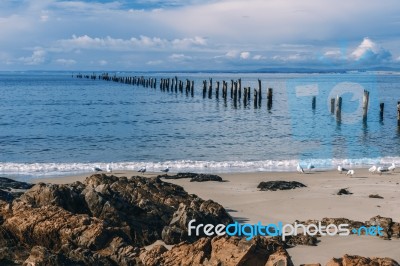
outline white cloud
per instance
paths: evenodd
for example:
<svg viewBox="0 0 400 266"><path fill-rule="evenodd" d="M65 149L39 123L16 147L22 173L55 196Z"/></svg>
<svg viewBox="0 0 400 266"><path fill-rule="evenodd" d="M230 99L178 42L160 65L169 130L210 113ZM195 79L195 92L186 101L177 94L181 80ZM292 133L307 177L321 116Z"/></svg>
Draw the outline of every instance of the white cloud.
<svg viewBox="0 0 400 266"><path fill-rule="evenodd" d="M39 65L44 63L46 59L46 51L39 47L35 48L31 56L27 57L21 57L18 59L24 63L24 64L29 65Z"/></svg>
<svg viewBox="0 0 400 266"><path fill-rule="evenodd" d="M350 54L351 58L357 61L371 62L373 63L374 62L379 63L379 62L391 59L391 53L378 45L369 38L364 38L360 45Z"/></svg>
<svg viewBox="0 0 400 266"><path fill-rule="evenodd" d="M64 66L68 66L75 65L77 62L75 60L71 59L58 59L54 61L56 62L56 63Z"/></svg>
<svg viewBox="0 0 400 266"><path fill-rule="evenodd" d="M255 55L251 58L254 60L260 60L265 59L265 57L261 55Z"/></svg>
<svg viewBox="0 0 400 266"><path fill-rule="evenodd" d="M199 37L178 39L178 38L170 40L164 39L157 37L140 36L139 38L133 37L129 39L125 39L115 38L108 36L104 38L92 37L85 35L79 36L73 35L71 39L65 39L57 41L54 50L60 49L64 50L85 49L113 50L116 51L132 51L138 48L143 48L150 49L148 48L161 49L167 48L174 49L189 49L195 46L206 46L206 39Z"/></svg>
<svg viewBox="0 0 400 266"><path fill-rule="evenodd" d="M250 52L248 52L244 51L246 52L241 52L240 54L240 58L243 59L248 59L250 56Z"/></svg>
<svg viewBox="0 0 400 266"><path fill-rule="evenodd" d="M329 58L336 58L334 59L342 57L342 52L339 50L328 50L330 51L326 51L323 55L324 57Z"/></svg>
<svg viewBox="0 0 400 266"><path fill-rule="evenodd" d="M188 60L192 59L192 57L184 55L185 54L173 54L169 56L169 60L170 59L174 61L181 61Z"/></svg>
<svg viewBox="0 0 400 266"><path fill-rule="evenodd" d="M150 66L159 65L163 63L163 61L161 60L151 60L145 63L148 65L152 65Z"/></svg>
<svg viewBox="0 0 400 266"><path fill-rule="evenodd" d="M100 66L106 66L108 63L108 61L104 60L99 60L98 63Z"/></svg>

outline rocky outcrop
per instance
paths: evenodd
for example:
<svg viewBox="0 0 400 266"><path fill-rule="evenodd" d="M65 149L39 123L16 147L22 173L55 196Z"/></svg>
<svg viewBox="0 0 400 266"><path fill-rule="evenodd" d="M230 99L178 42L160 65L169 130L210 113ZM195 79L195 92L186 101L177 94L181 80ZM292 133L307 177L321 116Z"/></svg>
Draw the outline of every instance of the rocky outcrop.
<svg viewBox="0 0 400 266"><path fill-rule="evenodd" d="M15 198L17 198L21 195L27 190L31 188L34 185L23 182L22 182L7 178L3 177L0 177L0 201L12 202Z"/></svg>
<svg viewBox="0 0 400 266"><path fill-rule="evenodd" d="M347 255L347 254L340 258L334 258L327 263L326 266L400 266L397 262L392 259L388 258L366 258L366 257Z"/></svg>
<svg viewBox="0 0 400 266"><path fill-rule="evenodd" d="M306 187L306 185L296 181L269 181L265 182L261 182L257 187L258 188L262 191L268 191L285 190L289 190L297 188Z"/></svg>
<svg viewBox="0 0 400 266"><path fill-rule="evenodd" d="M347 188L344 188L340 189L337 193L337 195L351 195L354 193L351 193Z"/></svg>
<svg viewBox="0 0 400 266"><path fill-rule="evenodd" d="M163 182L158 178L149 179L142 177L122 178L97 174L87 178L83 183L78 182L67 185L37 184L11 203L3 202L0 206L0 244L0 261L16 261L27 260L27 264L33 261L40 261L45 256L50 262L43 261L43 265L57 263L68 260L75 264L120 265L135 265L140 262L139 255L140 247L150 244L159 239L163 239L165 243L174 244L184 241L192 242L200 238L195 236L188 237L187 228L188 220L195 219L198 223L227 224L233 221L221 205L210 200L205 201L194 195L190 195L179 186ZM14 250L13 255L6 255Z"/></svg>
<svg viewBox="0 0 400 266"><path fill-rule="evenodd" d="M186 178L190 179L190 182L201 182L212 181L223 182L223 180L221 176L210 174L206 174L188 173L178 173L175 175L168 175L166 174L157 176L160 178L169 179L186 179Z"/></svg>
<svg viewBox="0 0 400 266"><path fill-rule="evenodd" d="M248 265L261 266L270 266L274 265L291 266L293 264L288 254L282 245L271 239L257 237L249 241L242 238L232 237L216 237L212 238L203 238L191 244L183 242L175 246L169 251L161 250L158 246L149 251L144 251L140 256L147 259L143 261L145 265L162 265L166 266L181 265L232 265L243 266ZM147 264L146 261L155 263L157 264Z"/></svg>

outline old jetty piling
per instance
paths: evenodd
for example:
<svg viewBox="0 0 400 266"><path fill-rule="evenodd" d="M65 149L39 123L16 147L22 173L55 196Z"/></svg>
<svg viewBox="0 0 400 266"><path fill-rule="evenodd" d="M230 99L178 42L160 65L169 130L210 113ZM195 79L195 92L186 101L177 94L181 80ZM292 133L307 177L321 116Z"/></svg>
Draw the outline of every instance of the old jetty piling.
<svg viewBox="0 0 400 266"><path fill-rule="evenodd" d="M219 91L220 83L218 80L216 83L216 95L215 95L218 100L219 97Z"/></svg>
<svg viewBox="0 0 400 266"><path fill-rule="evenodd" d="M315 110L316 108L316 96L313 96L312 99L312 109Z"/></svg>
<svg viewBox="0 0 400 266"><path fill-rule="evenodd" d="M208 93L208 98L211 99L212 97L212 86L213 86L212 82L212 78L210 78L209 88Z"/></svg>
<svg viewBox="0 0 400 266"><path fill-rule="evenodd" d="M398 126L400 126L400 101L398 101L397 104L397 116Z"/></svg>
<svg viewBox="0 0 400 266"><path fill-rule="evenodd" d="M363 120L366 121L367 119L368 110L369 100L369 91L365 90L364 89L363 100Z"/></svg>
<svg viewBox="0 0 400 266"><path fill-rule="evenodd" d="M337 96L336 101L336 115L337 121L341 121L341 115L342 101L342 97Z"/></svg>
<svg viewBox="0 0 400 266"><path fill-rule="evenodd" d="M335 98L331 98L330 101L330 108L331 114L334 114L335 110Z"/></svg>
<svg viewBox="0 0 400 266"><path fill-rule="evenodd" d="M380 119L382 122L384 115L384 104L382 101L380 104Z"/></svg>

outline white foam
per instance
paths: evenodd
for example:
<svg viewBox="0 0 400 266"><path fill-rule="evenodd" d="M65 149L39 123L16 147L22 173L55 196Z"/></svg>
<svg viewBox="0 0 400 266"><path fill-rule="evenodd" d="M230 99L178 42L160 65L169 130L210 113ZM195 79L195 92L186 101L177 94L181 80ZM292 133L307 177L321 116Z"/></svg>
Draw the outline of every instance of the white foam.
<svg viewBox="0 0 400 266"><path fill-rule="evenodd" d="M393 162L400 165L400 157L385 157L381 158L340 159L328 159L290 160L275 160L253 161L224 161L220 162L214 161L200 161L186 160L158 162L116 162L111 164L114 171L118 171L129 170L136 171L145 165L148 172L159 172L169 166L172 172L182 172L186 171L208 173L250 172L288 171L295 171L298 162L305 167L308 163L312 163L317 169L334 169L339 165L354 168L368 167L372 165L389 165ZM87 173L91 173L93 167L98 167L104 170L109 162L81 163L22 163L0 162L0 174L5 175L9 175L24 176L28 178L34 178Z"/></svg>

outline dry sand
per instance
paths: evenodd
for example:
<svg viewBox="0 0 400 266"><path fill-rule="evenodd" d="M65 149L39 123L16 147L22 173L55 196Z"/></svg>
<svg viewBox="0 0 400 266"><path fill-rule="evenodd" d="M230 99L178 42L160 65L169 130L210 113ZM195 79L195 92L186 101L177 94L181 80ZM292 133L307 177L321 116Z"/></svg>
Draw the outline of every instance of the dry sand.
<svg viewBox="0 0 400 266"><path fill-rule="evenodd" d="M316 171L304 174L289 172L268 172L246 173L220 174L226 182L191 182L187 179L167 180L169 182L183 186L185 190L204 199L212 199L225 207L236 221L246 223L253 223L262 222L262 224L275 223L279 221L286 223L292 223L296 220L321 219L325 217L337 218L342 217L360 221L365 221L376 215L393 218L395 222L400 222L400 173L393 173L381 175L373 175L366 169L356 169L355 177L349 177L336 171ZM383 240L376 237L352 236L344 237L323 237L317 247L299 246L288 250L295 264L319 262L323 264L333 257L340 257L345 254L367 256L390 257L400 262L400 239ZM262 181L272 181L274 180L299 181L308 187L285 191L259 191L256 186ZM78 180L83 180L87 175L70 177L38 179L35 182L60 183L68 183ZM354 194L340 196L336 194L340 188L346 188ZM119 176L128 176L137 175L137 172L117 172L112 173ZM385 199L368 198L369 194L378 194ZM158 173L146 173L145 176L151 177Z"/></svg>

